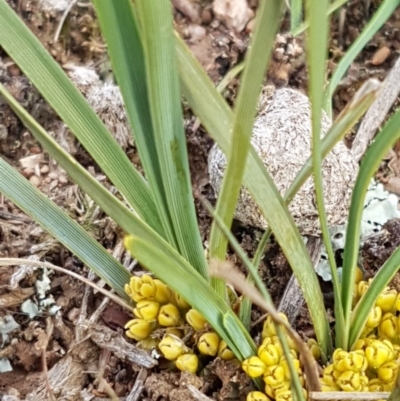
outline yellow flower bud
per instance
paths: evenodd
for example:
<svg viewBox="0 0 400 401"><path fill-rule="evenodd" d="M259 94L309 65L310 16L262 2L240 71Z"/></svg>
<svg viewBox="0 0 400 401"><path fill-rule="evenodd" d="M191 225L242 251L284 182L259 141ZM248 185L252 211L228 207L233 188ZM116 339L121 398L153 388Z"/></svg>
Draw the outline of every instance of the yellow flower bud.
<svg viewBox="0 0 400 401"><path fill-rule="evenodd" d="M368 388L369 380L365 373L361 373L360 375L360 379L361 387L359 391L365 392L363 391L368 391Z"/></svg>
<svg viewBox="0 0 400 401"><path fill-rule="evenodd" d="M374 306L376 307L373 307L368 315L366 323L366 327L367 327L370 329L377 328L382 318L382 309L378 306Z"/></svg>
<svg viewBox="0 0 400 401"><path fill-rule="evenodd" d="M280 358L284 355L283 348L278 336L274 336L272 337L271 338L271 342L275 347L278 352ZM291 349L290 351L292 351Z"/></svg>
<svg viewBox="0 0 400 401"><path fill-rule="evenodd" d="M369 285L368 283L364 281L360 281L358 284L357 288L358 290L358 295L360 299L364 294L365 294L369 287Z"/></svg>
<svg viewBox="0 0 400 401"><path fill-rule="evenodd" d="M334 368L339 371L344 372L348 371L357 372L365 372L368 366L368 363L362 350L357 350L359 351L354 351L350 352L343 358L339 360L334 364Z"/></svg>
<svg viewBox="0 0 400 401"><path fill-rule="evenodd" d="M247 375L251 378L256 378L264 374L266 367L266 365L262 362L260 358L254 356L244 360L242 363L242 368Z"/></svg>
<svg viewBox="0 0 400 401"><path fill-rule="evenodd" d="M268 366L274 365L278 364L280 357L279 353L277 349L274 344L269 344L265 346L260 346L257 353L259 358Z"/></svg>
<svg viewBox="0 0 400 401"><path fill-rule="evenodd" d="M160 342L158 347L165 358L169 360L174 361L181 355L187 352L186 346L181 339L171 334L166 334Z"/></svg>
<svg viewBox="0 0 400 401"><path fill-rule="evenodd" d="M380 337L384 339L395 340L397 336L397 318L391 313L386 313L382 318L380 323L378 327L378 332Z"/></svg>
<svg viewBox="0 0 400 401"><path fill-rule="evenodd" d="M355 279L355 283L357 284L363 280L364 276L363 272L358 266L356 269Z"/></svg>
<svg viewBox="0 0 400 401"><path fill-rule="evenodd" d="M125 290L130 297L136 302L139 302L145 299L149 300L153 300L154 296L156 292L156 286L152 277L146 274L140 277L136 276L132 276L129 283L129 286L125 286Z"/></svg>
<svg viewBox="0 0 400 401"><path fill-rule="evenodd" d="M383 383L383 391L387 392L391 392L393 390L395 383L394 381L387 383Z"/></svg>
<svg viewBox="0 0 400 401"><path fill-rule="evenodd" d="M218 335L214 332L210 332L204 334L200 336L197 346L200 352L205 355L214 356L217 354L219 346L220 339Z"/></svg>
<svg viewBox="0 0 400 401"><path fill-rule="evenodd" d="M269 397L273 399L275 398L275 389L273 389L270 385L266 384L265 387L265 392L267 395Z"/></svg>
<svg viewBox="0 0 400 401"><path fill-rule="evenodd" d="M373 340L369 338L361 338L357 340L353 347L353 350L364 350L367 346L373 342Z"/></svg>
<svg viewBox="0 0 400 401"><path fill-rule="evenodd" d="M321 350L317 341L316 340L311 338L312 339L308 339L307 344L312 354L317 361L321 358Z"/></svg>
<svg viewBox="0 0 400 401"><path fill-rule="evenodd" d="M398 367L396 361L389 361L380 366L377 370L377 373L378 377L382 382L387 383L394 381L396 377Z"/></svg>
<svg viewBox="0 0 400 401"><path fill-rule="evenodd" d="M156 287L156 292L154 298L155 301L162 305L170 302L172 297L172 292L167 285L160 280L157 279L153 279L154 283Z"/></svg>
<svg viewBox="0 0 400 401"><path fill-rule="evenodd" d="M323 392L327 392L340 391L340 387L333 382L333 383L328 382L325 378L322 378L320 379L321 389Z"/></svg>
<svg viewBox="0 0 400 401"><path fill-rule="evenodd" d="M271 315L268 315L266 321L264 322L262 334L262 338L275 336L277 334L276 331L275 323L274 322ZM288 320L285 314L281 313L279 313L280 317L286 321L287 323L288 321Z"/></svg>
<svg viewBox="0 0 400 401"><path fill-rule="evenodd" d="M278 401L291 401L293 400L292 395L292 391L290 390L281 390L279 391L275 391L275 396L276 396L275 400Z"/></svg>
<svg viewBox="0 0 400 401"><path fill-rule="evenodd" d="M384 391L383 386L384 383L379 379L378 378L374 378L370 380L368 384L368 388L369 392L382 392Z"/></svg>
<svg viewBox="0 0 400 401"><path fill-rule="evenodd" d="M137 343L137 347L144 350L149 351L157 347L160 341L158 338L149 337L145 339L140 341Z"/></svg>
<svg viewBox="0 0 400 401"><path fill-rule="evenodd" d="M383 342L378 340L374 340L371 344L366 347L365 351L365 355L367 359L369 367L373 369L377 369L386 362L393 359L394 355L393 351L389 348L387 344Z"/></svg>
<svg viewBox="0 0 400 401"><path fill-rule="evenodd" d="M175 301L178 307L178 308L183 310L191 308L191 305L187 303L181 295L177 293L175 293Z"/></svg>
<svg viewBox="0 0 400 401"><path fill-rule="evenodd" d="M264 382L274 388L275 388L281 384L285 381L285 372L283 367L279 364L279 365L270 366L266 367L263 377Z"/></svg>
<svg viewBox="0 0 400 401"><path fill-rule="evenodd" d="M398 294L397 294L395 302L395 307L396 311L400 311L400 293Z"/></svg>
<svg viewBox="0 0 400 401"><path fill-rule="evenodd" d="M195 374L198 368L198 359L197 355L193 354L182 354L176 359L175 364L178 369L184 372L189 372L193 374Z"/></svg>
<svg viewBox="0 0 400 401"><path fill-rule="evenodd" d="M337 377L339 377L341 373L339 371L339 375L334 369L333 364L326 366L323 370L323 376L324 384L328 386L333 388L333 387L337 386L336 381Z"/></svg>
<svg viewBox="0 0 400 401"><path fill-rule="evenodd" d="M130 320L125 326L125 329L129 329L125 333L127 337L131 338L137 341L143 340L149 337L153 329L153 325L150 323L142 319L132 319L134 320Z"/></svg>
<svg viewBox="0 0 400 401"><path fill-rule="evenodd" d="M336 348L332 356L332 360L333 364L334 365L341 360L347 357L347 352L340 348Z"/></svg>
<svg viewBox="0 0 400 401"><path fill-rule="evenodd" d="M360 391L361 387L360 373L356 372L346 371L341 374L336 381L337 385L344 391Z"/></svg>
<svg viewBox="0 0 400 401"><path fill-rule="evenodd" d="M139 301L136 305L136 307L133 311L133 312L137 318L142 319L148 321L152 321L156 319L160 308L160 303L156 302L144 300L143 301Z"/></svg>
<svg viewBox="0 0 400 401"><path fill-rule="evenodd" d="M199 331L203 330L206 326L207 322L201 314L195 309L190 309L186 314L186 320L189 324L191 326L197 331Z"/></svg>
<svg viewBox="0 0 400 401"><path fill-rule="evenodd" d="M383 313L391 312L395 309L395 305L397 296L397 291L393 289L389 289L380 294L376 301L376 306L379 306L382 310Z"/></svg>
<svg viewBox="0 0 400 401"><path fill-rule="evenodd" d="M400 359L400 346L399 344L395 344L389 343L392 345L394 353L394 358L396 359Z"/></svg>
<svg viewBox="0 0 400 401"><path fill-rule="evenodd" d="M180 316L179 311L176 306L170 303L165 305L164 305L160 308L158 316L158 323L162 326L168 327L177 326L180 321Z"/></svg>
<svg viewBox="0 0 400 401"><path fill-rule="evenodd" d="M270 401L270 399L264 393L257 391L253 391L247 394L246 401Z"/></svg>
<svg viewBox="0 0 400 401"><path fill-rule="evenodd" d="M286 380L290 380L291 379L291 375L289 367L288 362L285 357L282 357L280 363L284 370ZM298 374L301 374L302 372L300 366L300 361L297 359L293 359L292 357L292 360L295 370Z"/></svg>
<svg viewBox="0 0 400 401"><path fill-rule="evenodd" d="M221 340L219 346L217 356L226 361L234 359L235 357L234 353L228 348L227 343L223 340Z"/></svg>
<svg viewBox="0 0 400 401"><path fill-rule="evenodd" d="M126 294L132 298L132 292L131 288L129 284L125 284L124 286L124 290Z"/></svg>

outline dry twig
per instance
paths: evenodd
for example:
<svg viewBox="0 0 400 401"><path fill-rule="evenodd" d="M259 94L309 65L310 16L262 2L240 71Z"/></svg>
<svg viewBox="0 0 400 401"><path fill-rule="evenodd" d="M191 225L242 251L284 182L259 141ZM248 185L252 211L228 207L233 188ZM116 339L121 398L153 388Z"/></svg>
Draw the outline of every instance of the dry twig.
<svg viewBox="0 0 400 401"><path fill-rule="evenodd" d="M318 377L318 369L317 364L310 351L304 342L288 323L280 316L278 311L266 301L254 285L246 281L235 267L229 261L217 261L213 260L210 264L210 275L224 280L250 299L255 304L269 313L276 324L283 326L296 344L304 361L304 368L310 390L315 391L320 391L321 387Z"/></svg>

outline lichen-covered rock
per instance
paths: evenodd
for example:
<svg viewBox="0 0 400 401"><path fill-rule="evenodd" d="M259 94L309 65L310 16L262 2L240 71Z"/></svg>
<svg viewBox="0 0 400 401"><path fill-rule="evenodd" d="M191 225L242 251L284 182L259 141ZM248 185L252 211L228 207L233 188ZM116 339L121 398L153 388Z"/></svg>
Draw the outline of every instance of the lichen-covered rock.
<svg viewBox="0 0 400 401"><path fill-rule="evenodd" d="M259 112L253 127L252 145L260 157L272 178L280 192L283 196L311 153L311 127L309 99L299 91L286 88L277 90L261 98ZM350 151L341 141L334 148L323 162L323 173L325 204L329 226L333 226L344 223L347 219L348 211L352 190L358 169L358 165L354 160ZM319 235L319 225L313 179L309 177L288 207L303 235ZM246 224L266 229L267 223L255 203L246 189L242 188L235 218ZM209 155L209 164L210 182L218 195L226 165L226 157L215 144ZM324 112L322 119L322 134L325 135L331 126L331 121Z"/></svg>

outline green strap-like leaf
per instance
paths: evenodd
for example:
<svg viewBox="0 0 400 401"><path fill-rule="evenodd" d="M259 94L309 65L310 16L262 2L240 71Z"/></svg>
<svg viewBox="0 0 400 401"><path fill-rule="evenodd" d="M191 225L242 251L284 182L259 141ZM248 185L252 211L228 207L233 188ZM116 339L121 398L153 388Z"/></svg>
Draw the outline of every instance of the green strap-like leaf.
<svg viewBox="0 0 400 401"><path fill-rule="evenodd" d="M130 280L130 273L115 259L92 237L81 227L56 205L37 189L25 178L6 162L4 159L0 158L0 191L56 238L67 248L80 258L83 262L116 291L121 297L128 298L124 290L124 285Z"/></svg>
<svg viewBox="0 0 400 401"><path fill-rule="evenodd" d="M304 293L319 342L325 355L329 355L332 350L329 325L321 291L310 258L297 228L284 202L272 180L254 149L250 147L244 178L244 182L263 214L272 230L296 276ZM225 154L229 153L231 142L231 132L233 120L233 114L221 95L216 92L214 86L209 78L197 61L181 40L177 37L177 48L181 81L181 87L185 98L196 115L201 121L210 135L218 144Z"/></svg>
<svg viewBox="0 0 400 401"><path fill-rule="evenodd" d="M140 31L143 47L149 102L154 132L154 141L160 166L161 181L170 219L170 223L173 228L178 250L200 273L204 277L208 280L208 269L196 217L191 184L181 102L178 72L176 64L176 57L171 4L169 0L140 0L135 2L135 9L138 14L140 25Z"/></svg>
<svg viewBox="0 0 400 401"><path fill-rule="evenodd" d="M353 290L355 279L355 274L357 265L360 240L361 224L365 196L371 179L381 163L381 161L400 136L400 111L397 111L390 119L369 148L366 153L361 165L352 195L349 218L346 235L346 239L343 264L342 289L342 296L345 324L346 325L344 333L347 337L343 341L343 345L346 350L349 346L349 336L350 331L354 332L351 316L351 310L353 298ZM363 318L359 318L361 322Z"/></svg>
<svg viewBox="0 0 400 401"><path fill-rule="evenodd" d="M145 63L142 45L131 2L127 0L121 0L117 2L110 0L93 0L103 36L108 46L108 53L111 60L113 70L123 97L128 119L133 131L135 142L145 174L151 188L166 237L172 245L177 246L173 228L171 223L163 186L160 163L158 157L156 148L147 89Z"/></svg>
<svg viewBox="0 0 400 401"><path fill-rule="evenodd" d="M308 85L311 102L312 148L311 150L315 191L320 224L323 238L329 261L334 291L334 307L336 323L336 337L340 340L344 326L343 312L340 295L340 287L336 263L331 241L325 207L324 190L324 185L322 175L322 164L321 125L323 98L323 89L325 81L327 51L328 45L329 19L326 17L328 4L328 0L307 0L306 14L309 25L307 33L307 58L309 74L309 83Z"/></svg>
<svg viewBox="0 0 400 401"><path fill-rule="evenodd" d="M346 52L338 64L325 92L325 103L324 108L331 116L331 107L332 97L338 85L353 61L375 34L386 22L395 10L400 4L400 0L384 0L377 11L376 11L371 19L351 46Z"/></svg>
<svg viewBox="0 0 400 401"><path fill-rule="evenodd" d="M233 132L231 136L231 146L227 154L227 164L217 202L216 212L227 227L231 226L241 187L248 153L251 146L250 143L257 105L262 83L273 46L275 36L280 24L284 1L276 1L272 2L261 0L257 11L256 26L254 34L250 44L248 54L245 61L245 67L235 109L233 125ZM217 258L224 261L226 255L227 239L222 233L217 224L213 221L210 237L210 258ZM213 285L217 288L219 293L224 294L225 284L219 280L213 279Z"/></svg>
<svg viewBox="0 0 400 401"><path fill-rule="evenodd" d="M25 25L10 7L5 0L0 0L0 45L17 64L70 129L95 160L109 178L139 215L158 231L162 233L162 229L149 187L143 177L139 174L115 140L78 90L72 83L61 68L30 30Z"/></svg>

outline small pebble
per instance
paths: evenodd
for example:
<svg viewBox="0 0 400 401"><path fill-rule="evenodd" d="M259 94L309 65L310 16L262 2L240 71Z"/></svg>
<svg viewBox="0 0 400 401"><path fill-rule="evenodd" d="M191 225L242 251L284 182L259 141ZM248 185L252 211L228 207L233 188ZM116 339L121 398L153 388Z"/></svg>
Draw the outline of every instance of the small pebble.
<svg viewBox="0 0 400 401"><path fill-rule="evenodd" d="M11 395L16 397L20 397L21 394L20 393L16 388L10 388L8 391L8 395Z"/></svg>
<svg viewBox="0 0 400 401"><path fill-rule="evenodd" d="M41 178L35 175L34 175L32 176L31 176L29 180L35 187L39 187L39 186L41 182Z"/></svg>
<svg viewBox="0 0 400 401"><path fill-rule="evenodd" d="M62 175L60 175L58 179L59 183L62 185L64 185L68 183L68 180L66 176Z"/></svg>
<svg viewBox="0 0 400 401"><path fill-rule="evenodd" d="M190 24L187 28L187 32L191 42L197 42L204 38L206 35L206 29L203 27L199 25L194 24Z"/></svg>
<svg viewBox="0 0 400 401"><path fill-rule="evenodd" d="M386 60L391 54L391 49L386 46L384 46L376 51L372 58L371 63L372 65L377 66L383 64Z"/></svg>
<svg viewBox="0 0 400 401"><path fill-rule="evenodd" d="M207 8L205 8L202 10L201 17L202 23L207 25L211 23L213 16L211 10Z"/></svg>
<svg viewBox="0 0 400 401"><path fill-rule="evenodd" d="M24 170L23 168L22 174L25 178L29 178L33 176L34 174L34 170L31 168L25 168Z"/></svg>
<svg viewBox="0 0 400 401"><path fill-rule="evenodd" d="M32 146L29 150L31 154L37 154L41 153L42 150L41 149L39 146Z"/></svg>
<svg viewBox="0 0 400 401"><path fill-rule="evenodd" d="M48 173L50 174L48 175L51 180L54 180L58 178L58 174L55 172L50 172L52 173Z"/></svg>
<svg viewBox="0 0 400 401"><path fill-rule="evenodd" d="M40 170L41 173L43 174L47 174L49 171L49 166L47 165L43 165Z"/></svg>

